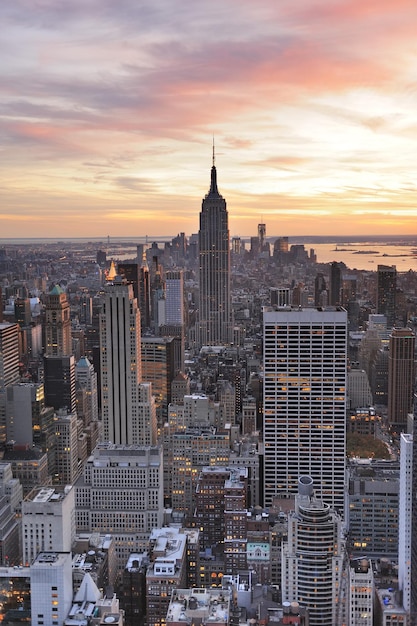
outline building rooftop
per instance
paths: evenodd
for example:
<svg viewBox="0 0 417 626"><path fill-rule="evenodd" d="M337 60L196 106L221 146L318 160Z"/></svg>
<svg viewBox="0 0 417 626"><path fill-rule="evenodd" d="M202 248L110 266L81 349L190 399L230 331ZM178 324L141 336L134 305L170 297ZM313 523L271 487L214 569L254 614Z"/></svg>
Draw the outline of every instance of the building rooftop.
<svg viewBox="0 0 417 626"><path fill-rule="evenodd" d="M197 623L210 625L211 624L228 624L230 611L231 593L229 590L221 589L209 589L195 588L193 589L179 589L174 591L168 609L166 621L167 625L180 622L186 624Z"/></svg>

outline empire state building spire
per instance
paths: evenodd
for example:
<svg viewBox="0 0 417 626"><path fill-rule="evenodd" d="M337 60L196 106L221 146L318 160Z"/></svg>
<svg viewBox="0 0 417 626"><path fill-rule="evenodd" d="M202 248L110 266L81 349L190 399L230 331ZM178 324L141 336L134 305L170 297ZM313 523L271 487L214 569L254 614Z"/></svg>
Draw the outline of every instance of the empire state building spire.
<svg viewBox="0 0 417 626"><path fill-rule="evenodd" d="M214 141L213 144L213 164L211 170L211 182L209 191L203 200L200 216L199 243L199 261L200 295L199 318L197 340L200 345L216 345L229 344L232 340L232 325L230 295L230 242L228 226L228 216L225 199L220 195L217 185L217 172L215 164Z"/></svg>

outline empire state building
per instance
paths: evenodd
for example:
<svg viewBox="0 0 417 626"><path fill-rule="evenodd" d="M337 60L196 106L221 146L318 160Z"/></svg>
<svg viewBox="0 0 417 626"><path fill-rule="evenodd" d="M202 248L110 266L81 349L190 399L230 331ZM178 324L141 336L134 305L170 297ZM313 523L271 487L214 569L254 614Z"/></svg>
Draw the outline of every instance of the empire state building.
<svg viewBox="0 0 417 626"><path fill-rule="evenodd" d="M228 216L225 199L220 195L217 186L217 175L213 154L213 165L211 169L211 183L209 191L203 200L200 216L199 243L199 283L200 289L199 318L197 340L200 346L230 344L232 340L232 328L230 286L230 247L228 223Z"/></svg>

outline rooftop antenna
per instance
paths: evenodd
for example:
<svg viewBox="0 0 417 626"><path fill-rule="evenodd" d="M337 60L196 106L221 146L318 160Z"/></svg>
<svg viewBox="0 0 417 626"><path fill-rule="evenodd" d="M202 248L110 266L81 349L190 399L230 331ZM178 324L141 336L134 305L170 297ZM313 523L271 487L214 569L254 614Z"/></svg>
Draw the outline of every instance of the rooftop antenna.
<svg viewBox="0 0 417 626"><path fill-rule="evenodd" d="M212 152L213 150L212 158L212 162L213 168L215 165L215 148L214 135L213 133L213 137Z"/></svg>

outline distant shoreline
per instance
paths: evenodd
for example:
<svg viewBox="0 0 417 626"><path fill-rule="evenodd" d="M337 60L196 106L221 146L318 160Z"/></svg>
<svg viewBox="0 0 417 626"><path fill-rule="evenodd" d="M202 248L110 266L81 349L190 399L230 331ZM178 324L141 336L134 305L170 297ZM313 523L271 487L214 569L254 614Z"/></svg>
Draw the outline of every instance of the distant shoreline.
<svg viewBox="0 0 417 626"><path fill-rule="evenodd" d="M396 245L417 245L417 234L407 235L357 235L351 236L325 235L271 235L266 237L265 240L272 244L279 238L288 237L288 241L290 245L307 243L312 244L321 244L366 245L371 245L376 243ZM107 236L87 237L44 237L0 238L0 246L9 245L53 244L64 243L85 243L109 245L114 245L118 243L124 244L131 243L132 245L141 244L146 244L150 245L154 242L165 242L170 241L178 235L163 235L111 236ZM251 235L239 236L241 235L231 235L231 239L238 237L245 242L250 242ZM186 234L187 239L192 235Z"/></svg>

